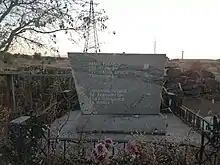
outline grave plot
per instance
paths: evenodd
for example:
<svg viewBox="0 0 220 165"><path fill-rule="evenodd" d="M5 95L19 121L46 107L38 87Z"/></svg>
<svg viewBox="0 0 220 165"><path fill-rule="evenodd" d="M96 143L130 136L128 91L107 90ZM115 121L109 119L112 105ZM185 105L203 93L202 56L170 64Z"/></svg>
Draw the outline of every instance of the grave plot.
<svg viewBox="0 0 220 165"><path fill-rule="evenodd" d="M160 94L161 92L163 79L165 62L165 55L157 54L108 54L104 53L98 54L68 53L69 57L79 101L82 114L77 125L77 132L97 133L99 132L128 134L134 132L140 132L146 134L161 134L165 135L166 129L165 119L160 116Z"/></svg>
<svg viewBox="0 0 220 165"><path fill-rule="evenodd" d="M170 92L174 93L178 95L179 95L180 88L181 89L184 96L183 105L187 107L197 113L198 112L203 117L215 115L220 115L219 107L220 103L220 82L216 80L215 74L206 70L200 66L201 67L198 67L198 63L196 66L192 65L189 69L185 71L181 71L180 69L171 67L167 69L167 74L165 80L164 87Z"/></svg>

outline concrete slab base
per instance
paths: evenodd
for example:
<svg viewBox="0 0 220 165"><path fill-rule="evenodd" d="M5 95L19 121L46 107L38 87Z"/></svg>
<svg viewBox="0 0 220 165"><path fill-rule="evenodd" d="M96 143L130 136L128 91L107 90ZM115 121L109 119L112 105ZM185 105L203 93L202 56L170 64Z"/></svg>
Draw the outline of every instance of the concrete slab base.
<svg viewBox="0 0 220 165"><path fill-rule="evenodd" d="M76 129L77 133L102 133L123 134L131 134L137 133L135 134L165 135L166 133L166 121L159 115L134 115L130 116L114 115L82 115L79 119Z"/></svg>
<svg viewBox="0 0 220 165"><path fill-rule="evenodd" d="M166 135L142 135L133 133L131 134L124 134L102 133L77 133L76 129L79 122L79 120L81 116L82 115L80 111L73 111L68 114L56 120L51 126L51 138L56 138L58 137L62 139L80 139L84 138L90 140L99 140L108 137L115 141L127 141L135 139L139 139L145 141L161 141L166 140L167 142L182 143L192 144L197 145L195 144L200 145L201 137L201 135L194 131L179 119L179 118L172 114L163 114L167 119L168 124L167 131Z"/></svg>

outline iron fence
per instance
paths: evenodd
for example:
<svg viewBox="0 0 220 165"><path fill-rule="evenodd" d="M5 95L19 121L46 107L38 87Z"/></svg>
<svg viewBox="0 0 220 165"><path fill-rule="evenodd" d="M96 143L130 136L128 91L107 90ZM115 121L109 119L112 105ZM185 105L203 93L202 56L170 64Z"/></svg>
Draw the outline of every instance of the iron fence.
<svg viewBox="0 0 220 165"><path fill-rule="evenodd" d="M210 123L207 121L202 117L196 113L192 110L184 106L182 106L173 110L173 113L177 116L185 123L200 133L204 131L206 131L211 130L212 126L212 123Z"/></svg>
<svg viewBox="0 0 220 165"><path fill-rule="evenodd" d="M81 156L86 156L88 150L88 146L89 144L91 148L89 149L95 148L96 144L100 143L100 140L95 139L81 140L74 138L49 138L48 141L48 147L50 150L50 152L56 150L56 144L61 144L62 146L60 151L63 155L63 158L65 158L68 152L68 147L72 148L70 147L73 146L69 143L71 143L75 145L80 145L80 150L78 150L78 154L83 155ZM177 146L183 147L194 148L195 150L199 150L200 146L195 145L186 143L178 143L163 141L165 142L156 141L154 142L150 141L146 141L142 143L154 145L159 145L164 147ZM114 140L111 149L111 157L116 156L119 151L126 151L127 145L129 141L130 140ZM83 146L84 143L84 148ZM88 145L85 145L86 144Z"/></svg>

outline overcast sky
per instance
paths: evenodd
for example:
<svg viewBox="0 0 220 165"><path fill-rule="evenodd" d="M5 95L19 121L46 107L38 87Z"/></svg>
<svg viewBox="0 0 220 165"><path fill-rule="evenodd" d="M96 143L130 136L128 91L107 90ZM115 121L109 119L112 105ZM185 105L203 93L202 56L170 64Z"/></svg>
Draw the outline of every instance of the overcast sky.
<svg viewBox="0 0 220 165"><path fill-rule="evenodd" d="M108 26L108 33L100 33L99 38L100 42L106 42L101 45L101 52L110 52L119 53L123 52L130 53L153 53L154 41L156 38L157 44L156 53L164 53L171 58L181 58L181 53L183 49L185 51L184 58L203 58L208 59L213 58L215 59L220 58L220 51L219 47L220 43L220 0L99 0L100 4L100 7L105 9L109 17ZM60 51L64 55L69 51L82 51L84 46L73 45L63 39L60 39L59 44ZM112 31L117 33L113 35Z"/></svg>

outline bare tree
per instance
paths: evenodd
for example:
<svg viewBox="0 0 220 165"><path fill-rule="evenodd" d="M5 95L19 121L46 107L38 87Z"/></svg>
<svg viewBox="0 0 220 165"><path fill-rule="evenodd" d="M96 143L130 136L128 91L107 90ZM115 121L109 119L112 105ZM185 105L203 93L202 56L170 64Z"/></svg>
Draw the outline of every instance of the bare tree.
<svg viewBox="0 0 220 165"><path fill-rule="evenodd" d="M46 47L48 48L49 43L56 44L56 32L62 31L66 34L72 37L73 41L75 41L73 36L77 37L72 33L77 33L82 34L88 20L88 11L88 7L89 2L82 0L0 0L0 52L5 52L9 51L11 47L26 44L30 47L37 46L41 48ZM101 29L106 28L104 24L108 17L104 15L103 9L101 12L97 12L97 21L99 21Z"/></svg>

